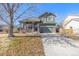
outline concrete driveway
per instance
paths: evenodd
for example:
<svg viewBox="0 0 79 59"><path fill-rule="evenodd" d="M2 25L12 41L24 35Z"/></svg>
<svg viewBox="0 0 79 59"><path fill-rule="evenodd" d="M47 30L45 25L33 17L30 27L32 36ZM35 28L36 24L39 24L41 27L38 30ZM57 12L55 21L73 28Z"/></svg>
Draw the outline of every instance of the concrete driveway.
<svg viewBox="0 0 79 59"><path fill-rule="evenodd" d="M56 35L56 36L49 36L49 35L45 36L44 37L42 36L42 42L43 42L44 50L46 56L79 56L79 42L78 41L73 40L69 38L63 37L62 36L58 36ZM56 36L57 36L57 37Z"/></svg>

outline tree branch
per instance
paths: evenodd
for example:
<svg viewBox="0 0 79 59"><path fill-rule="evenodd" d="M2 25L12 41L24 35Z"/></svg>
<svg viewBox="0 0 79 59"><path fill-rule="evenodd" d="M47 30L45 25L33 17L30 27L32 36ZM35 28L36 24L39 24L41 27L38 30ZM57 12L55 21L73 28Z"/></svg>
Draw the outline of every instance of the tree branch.
<svg viewBox="0 0 79 59"><path fill-rule="evenodd" d="M7 12L8 12L8 10L5 4L2 3L2 5Z"/></svg>
<svg viewBox="0 0 79 59"><path fill-rule="evenodd" d="M15 21L21 17L22 15L26 13L26 11L30 10L32 7L32 6L28 8L23 12L15 19L13 20Z"/></svg>
<svg viewBox="0 0 79 59"><path fill-rule="evenodd" d="M15 9L13 8L17 5L15 4L16 3L12 4L12 8L10 9Z"/></svg>
<svg viewBox="0 0 79 59"><path fill-rule="evenodd" d="M13 13L16 13L17 9L18 10L20 6L20 4L16 4L16 8L14 9Z"/></svg>
<svg viewBox="0 0 79 59"><path fill-rule="evenodd" d="M4 20L4 18L0 15L1 20L8 24L9 26L9 23L8 22Z"/></svg>

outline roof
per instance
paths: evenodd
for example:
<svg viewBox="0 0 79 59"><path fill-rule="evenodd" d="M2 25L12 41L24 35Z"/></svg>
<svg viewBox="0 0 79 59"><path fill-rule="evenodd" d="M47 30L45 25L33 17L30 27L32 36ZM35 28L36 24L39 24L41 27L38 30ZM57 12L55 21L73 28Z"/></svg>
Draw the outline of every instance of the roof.
<svg viewBox="0 0 79 59"><path fill-rule="evenodd" d="M30 22L28 23L33 22L40 22L41 20L40 19L35 17L36 18L28 18L21 21L19 22L24 23Z"/></svg>
<svg viewBox="0 0 79 59"><path fill-rule="evenodd" d="M64 20L63 25L64 26L71 22L73 20L74 21L78 21L79 23L79 16L77 15L73 15L69 16Z"/></svg>
<svg viewBox="0 0 79 59"><path fill-rule="evenodd" d="M46 17L52 15L56 17L56 15L52 13L46 12L45 13L39 16L39 18L44 17Z"/></svg>
<svg viewBox="0 0 79 59"><path fill-rule="evenodd" d="M40 20L41 17L46 17L52 15L56 17L56 15L52 13L46 12L45 13L39 16L40 17L35 17L29 18L19 21L21 23L28 23L32 22L30 23L35 22L41 22L41 18Z"/></svg>
<svg viewBox="0 0 79 59"><path fill-rule="evenodd" d="M9 25L1 25L0 23L0 27L5 27Z"/></svg>

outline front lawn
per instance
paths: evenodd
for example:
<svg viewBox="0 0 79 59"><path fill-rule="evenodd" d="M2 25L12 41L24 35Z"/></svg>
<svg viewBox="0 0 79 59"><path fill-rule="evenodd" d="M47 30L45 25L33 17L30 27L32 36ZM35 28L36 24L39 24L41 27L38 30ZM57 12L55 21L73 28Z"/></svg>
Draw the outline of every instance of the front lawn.
<svg viewBox="0 0 79 59"><path fill-rule="evenodd" d="M37 56L44 55L43 47L42 42L40 37L25 37L21 36L23 37L15 37L11 40L7 38L8 39L4 38L6 39L0 39L4 41L0 43L0 55L14 56Z"/></svg>

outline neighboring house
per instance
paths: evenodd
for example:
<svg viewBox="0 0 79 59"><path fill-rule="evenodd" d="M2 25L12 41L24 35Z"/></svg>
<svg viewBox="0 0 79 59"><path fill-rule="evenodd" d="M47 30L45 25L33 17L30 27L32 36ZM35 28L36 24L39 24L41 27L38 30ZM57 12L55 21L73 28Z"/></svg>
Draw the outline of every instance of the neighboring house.
<svg viewBox="0 0 79 59"><path fill-rule="evenodd" d="M8 25L1 25L0 23L0 33L8 33L9 32L9 28ZM17 27L14 27L13 32L18 32L18 31Z"/></svg>
<svg viewBox="0 0 79 59"><path fill-rule="evenodd" d="M72 29L73 31L73 33L79 34L79 15L70 15L72 16L68 16L64 21L62 25L64 29Z"/></svg>
<svg viewBox="0 0 79 59"><path fill-rule="evenodd" d="M4 33L8 32L8 29L7 25L0 25L0 33Z"/></svg>
<svg viewBox="0 0 79 59"><path fill-rule="evenodd" d="M34 18L30 18L20 21L21 27L21 32L25 32L23 33L27 32L31 32L44 33L55 33L56 31L56 26L55 19L56 15L51 13L45 12L45 13L41 15L38 17Z"/></svg>

